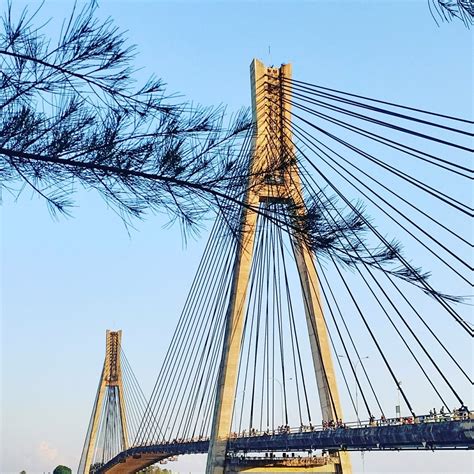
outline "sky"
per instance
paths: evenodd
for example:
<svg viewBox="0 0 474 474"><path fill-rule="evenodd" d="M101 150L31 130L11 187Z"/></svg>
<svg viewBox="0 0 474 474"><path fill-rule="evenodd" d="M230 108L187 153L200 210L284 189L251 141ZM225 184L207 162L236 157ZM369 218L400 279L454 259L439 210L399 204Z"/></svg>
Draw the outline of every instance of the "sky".
<svg viewBox="0 0 474 474"><path fill-rule="evenodd" d="M44 202L26 191L17 199L4 192L2 198L2 362L2 428L0 472L50 472L58 463L77 468L103 359L106 329L123 329L123 347L146 394L151 390L206 241L206 230L201 236L184 243L178 226L167 227L167 216L150 215L129 234L118 217L93 192L79 192L72 218L52 219ZM138 80L154 74L166 81L168 90L202 104L226 104L230 112L250 104L249 65L254 56L271 65L292 62L294 78L464 117L472 117L472 33L459 22L436 25L425 1L280 1L270 2L178 1L172 2L99 0L98 16L111 18L137 48ZM468 453L379 454L353 455L354 472L471 472L473 457ZM73 3L46 0L41 15L52 20L48 28L54 38ZM202 460L188 458L175 465L182 472L201 472ZM39 3L12 1L16 11ZM446 281L449 291L465 291ZM470 346L462 344L456 349L466 354ZM467 236L473 232L463 223ZM388 404L397 397L394 389ZM451 217L446 213L440 216L448 221Z"/></svg>

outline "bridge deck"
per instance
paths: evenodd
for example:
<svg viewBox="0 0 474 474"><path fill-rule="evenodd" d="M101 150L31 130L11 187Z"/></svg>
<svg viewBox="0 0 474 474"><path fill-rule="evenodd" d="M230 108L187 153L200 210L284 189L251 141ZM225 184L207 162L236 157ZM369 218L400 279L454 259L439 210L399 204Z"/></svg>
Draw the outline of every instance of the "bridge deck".
<svg viewBox="0 0 474 474"><path fill-rule="evenodd" d="M329 450L408 450L474 449L474 419L439 422L435 423L423 423L407 425L380 426L353 428L346 428L309 431L297 433L252 436L230 439L228 448L229 452L234 453L293 451L302 451L322 449ZM119 454L95 472L102 473L133 473L167 457L178 455L198 453L208 453L209 441L190 442L174 443L131 448Z"/></svg>
<svg viewBox="0 0 474 474"><path fill-rule="evenodd" d="M105 472L117 474L127 474L136 472L154 464L157 462L170 456L170 455L163 453L147 453L143 454L138 454L122 458L115 464L105 471L99 471L101 472Z"/></svg>

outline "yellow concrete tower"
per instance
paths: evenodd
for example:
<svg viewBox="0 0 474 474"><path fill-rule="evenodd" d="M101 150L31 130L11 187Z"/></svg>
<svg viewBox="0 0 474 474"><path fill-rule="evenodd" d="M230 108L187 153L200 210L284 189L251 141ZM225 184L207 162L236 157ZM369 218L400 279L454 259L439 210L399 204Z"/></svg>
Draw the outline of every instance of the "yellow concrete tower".
<svg viewBox="0 0 474 474"><path fill-rule="evenodd" d="M290 124L291 118L290 104L291 64L283 65L279 68L267 67L260 61L254 60L251 65L252 106L255 130L248 188L245 200L248 206L242 210L241 229L241 239L234 271L230 303L228 309L223 354L221 362L206 474L222 474L230 471L226 466L227 444L231 427L244 323L245 305L252 261L258 213L254 211L263 202L270 200L293 204L295 221L305 209L299 174L296 162ZM304 236L295 231L292 236L295 258L301 284L306 318L323 420L342 418L342 413L325 323L323 316L318 277L313 255L307 246ZM344 452L331 453L330 462L322 466L287 466L283 468L284 472L317 472L350 474L351 468L348 454ZM259 466L257 470L261 472L283 472L281 468ZM269 153L269 142L273 151Z"/></svg>
<svg viewBox="0 0 474 474"><path fill-rule="evenodd" d="M118 399L119 415L121 431L121 451L128 449L128 437L123 385L120 353L122 332L106 330L106 353L103 368L88 430L81 459L78 470L78 474L89 474L91 465L93 463L94 453L97 444L98 432L105 399L108 390L114 390Z"/></svg>

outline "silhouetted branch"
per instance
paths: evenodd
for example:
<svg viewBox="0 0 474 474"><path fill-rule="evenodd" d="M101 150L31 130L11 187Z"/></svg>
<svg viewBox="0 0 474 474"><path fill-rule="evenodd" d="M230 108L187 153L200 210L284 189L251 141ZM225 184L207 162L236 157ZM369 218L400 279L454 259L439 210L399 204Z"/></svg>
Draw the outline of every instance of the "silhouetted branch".
<svg viewBox="0 0 474 474"><path fill-rule="evenodd" d="M439 19L441 22L450 21L454 19L459 19L468 27L474 25L474 5L472 0L428 0L430 11L437 24Z"/></svg>
<svg viewBox="0 0 474 474"><path fill-rule="evenodd" d="M186 103L175 103L165 93L162 81L152 77L142 86L136 87L131 63L135 56L134 48L127 46L123 35L110 19L101 21L94 17L95 3L91 2L80 10L75 8L63 26L61 34L55 46L45 35L42 27L35 28L33 23L38 11L30 15L26 8L15 22L10 2L3 17L3 31L0 38L0 164L3 184L18 193L27 185L46 200L53 213L65 213L73 203L73 195L78 186L97 190L111 207L128 223L131 217L141 217L145 211L165 212L187 226L194 226L209 209L212 196L224 199L231 194L229 175L239 175L233 158L251 124L246 110L228 118L223 107L208 108Z"/></svg>

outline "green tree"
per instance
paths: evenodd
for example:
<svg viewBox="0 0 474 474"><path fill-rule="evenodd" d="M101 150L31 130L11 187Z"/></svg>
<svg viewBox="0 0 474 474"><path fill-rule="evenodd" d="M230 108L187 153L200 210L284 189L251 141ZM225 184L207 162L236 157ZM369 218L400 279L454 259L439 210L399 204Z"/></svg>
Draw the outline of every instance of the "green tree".
<svg viewBox="0 0 474 474"><path fill-rule="evenodd" d="M172 471L168 469L162 469L159 467L154 466L150 466L138 472L141 474L173 474L173 471Z"/></svg>
<svg viewBox="0 0 474 474"><path fill-rule="evenodd" d="M72 474L72 470L68 467L61 465L59 465L54 469L53 474Z"/></svg>

